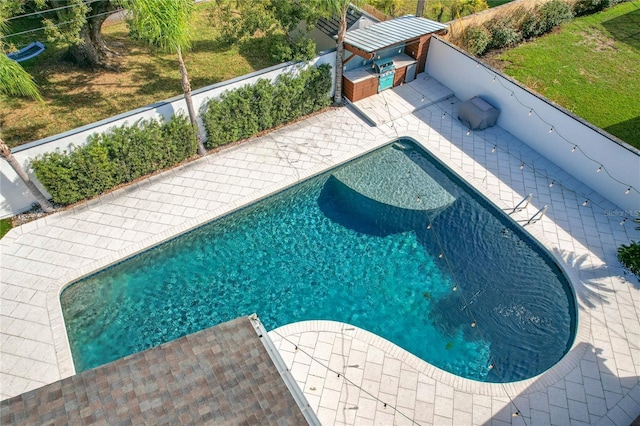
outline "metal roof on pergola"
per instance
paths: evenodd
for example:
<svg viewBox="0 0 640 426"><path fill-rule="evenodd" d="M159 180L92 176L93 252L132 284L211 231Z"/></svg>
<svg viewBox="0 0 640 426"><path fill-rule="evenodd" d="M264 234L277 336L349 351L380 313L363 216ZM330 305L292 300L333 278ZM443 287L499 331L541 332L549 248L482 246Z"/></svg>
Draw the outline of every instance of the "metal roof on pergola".
<svg viewBox="0 0 640 426"><path fill-rule="evenodd" d="M413 40L427 34L445 30L447 25L421 17L409 16L406 16L375 24L368 27L347 32L344 41L345 45L349 45L365 53L370 54L379 50Z"/></svg>

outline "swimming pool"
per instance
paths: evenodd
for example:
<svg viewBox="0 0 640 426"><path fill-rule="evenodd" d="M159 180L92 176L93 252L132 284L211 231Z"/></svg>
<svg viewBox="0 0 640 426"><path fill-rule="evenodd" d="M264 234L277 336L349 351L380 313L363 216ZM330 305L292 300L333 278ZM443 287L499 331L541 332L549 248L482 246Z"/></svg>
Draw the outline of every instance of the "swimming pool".
<svg viewBox="0 0 640 426"><path fill-rule="evenodd" d="M497 209L412 142L405 139L325 173L68 286L60 297L76 370L82 371L231 319L256 312L268 329L303 320L328 319L352 324L384 337L435 366L464 377L487 382L507 382L533 377L554 365L571 348L576 326L575 298L560 269L546 252Z"/></svg>

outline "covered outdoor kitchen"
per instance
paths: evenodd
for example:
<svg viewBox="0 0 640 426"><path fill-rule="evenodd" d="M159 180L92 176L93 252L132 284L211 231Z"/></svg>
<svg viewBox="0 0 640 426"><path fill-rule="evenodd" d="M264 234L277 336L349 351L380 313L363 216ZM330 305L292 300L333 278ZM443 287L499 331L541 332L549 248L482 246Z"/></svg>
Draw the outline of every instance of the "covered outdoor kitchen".
<svg viewBox="0 0 640 426"><path fill-rule="evenodd" d="M399 18L375 24L368 27L351 31L346 34L344 44L345 54L350 55L344 58L343 87L343 94L352 103L376 94L384 90L392 88L414 80L417 74L424 71L431 34L445 34L447 25L421 17L409 16Z"/></svg>

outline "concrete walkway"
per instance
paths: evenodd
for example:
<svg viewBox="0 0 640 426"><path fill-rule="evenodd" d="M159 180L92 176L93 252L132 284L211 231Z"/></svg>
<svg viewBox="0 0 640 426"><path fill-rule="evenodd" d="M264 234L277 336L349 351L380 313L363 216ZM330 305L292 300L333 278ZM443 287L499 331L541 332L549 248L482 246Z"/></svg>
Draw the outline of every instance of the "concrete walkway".
<svg viewBox="0 0 640 426"><path fill-rule="evenodd" d="M367 374L372 393L377 388L389 405L381 408L369 401L357 402L359 409L346 411L354 401L353 392L332 381L333 372L295 366L297 356L289 357L292 372L310 400L318 401L318 415L328 423L388 423L387 408L402 400L403 415L393 415L393 423L414 422L422 424L506 424L628 424L640 414L640 286L635 278L625 276L616 259L616 247L640 237L630 224L620 225L622 211L498 127L468 134L454 117L459 101L452 98L373 128L347 108L332 110L254 140L211 155L77 207L22 226L0 240L2 272L0 279L0 382L2 399L74 374L59 303L59 293L67 283L307 177L369 151L398 136L411 136L503 209L511 209L528 193L534 193L532 204L512 217L524 222L545 204L550 206L545 218L525 228L557 257L573 281L579 304L579 331L570 353L552 369L533 380L497 386L458 378L408 356L402 350L353 331L351 349L363 352L379 374L362 371L362 388ZM304 340L306 349L321 351L333 338L332 349L345 328L317 324L317 331L303 324L280 331L282 356L287 351L285 338ZM395 387L386 385L397 372L396 395L382 395ZM310 379L319 381L311 395ZM374 415L362 408L368 403ZM590 202L586 207L581 204L587 196Z"/></svg>

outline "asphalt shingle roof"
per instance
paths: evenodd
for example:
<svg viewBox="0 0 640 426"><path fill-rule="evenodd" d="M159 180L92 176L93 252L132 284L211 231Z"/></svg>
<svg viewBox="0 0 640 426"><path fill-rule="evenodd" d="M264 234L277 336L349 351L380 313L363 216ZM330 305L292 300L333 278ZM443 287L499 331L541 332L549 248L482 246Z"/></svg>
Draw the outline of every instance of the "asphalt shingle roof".
<svg viewBox="0 0 640 426"><path fill-rule="evenodd" d="M201 424L205 423L228 424L268 424L291 425L307 424L303 414L281 377L248 317L242 317L129 356L3 401L1 401L1 424L124 424Z"/></svg>

